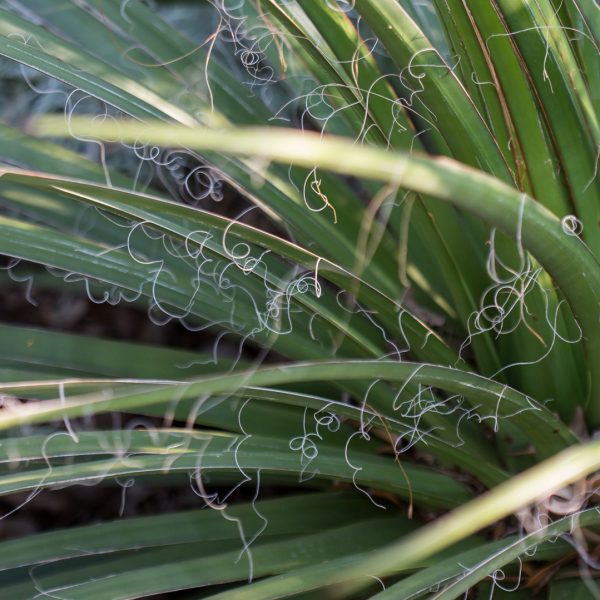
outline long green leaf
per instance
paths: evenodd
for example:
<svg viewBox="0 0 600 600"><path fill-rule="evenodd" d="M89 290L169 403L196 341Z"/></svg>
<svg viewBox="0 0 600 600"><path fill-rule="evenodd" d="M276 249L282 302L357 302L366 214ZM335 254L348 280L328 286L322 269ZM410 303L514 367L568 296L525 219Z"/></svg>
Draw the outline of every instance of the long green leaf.
<svg viewBox="0 0 600 600"><path fill-rule="evenodd" d="M557 540L558 536L583 528L600 524L600 516L596 509L589 509L580 513L565 517L524 536L516 536L487 544L414 574L389 588L384 592L375 596L379 600L413 598L419 591L423 596L427 589L434 590L443 585L441 590L430 595L430 600L450 600L460 597L479 582L517 559L528 561L540 561L558 555L567 553L573 547L566 541Z"/></svg>
<svg viewBox="0 0 600 600"><path fill-rule="evenodd" d="M175 396L180 400L195 397L199 394L216 394L235 391L242 387L263 387L309 381L327 381L364 379L375 381L379 379L435 387L468 399L475 408L467 412L476 418L489 420L496 426L503 417L514 416L514 424L529 434L543 456L550 454L575 442L577 438L553 415L541 405L515 390L483 377L451 368L432 365L383 361L367 361L348 360L336 362L297 363L226 375L207 377L176 386L169 385L130 394L118 395L109 399L92 395L76 396L66 401L49 401L39 404L26 405L14 410L14 414L0 415L0 427L7 428L26 423L41 422L56 417L71 417L93 412L116 410L125 411L168 401ZM25 392L32 384L7 384L1 388L8 392ZM395 407L390 405L385 412L393 417ZM57 382L37 382L33 385L57 385ZM68 389L69 381L62 380L62 384ZM435 404L430 409L436 411Z"/></svg>
<svg viewBox="0 0 600 600"><path fill-rule="evenodd" d="M600 364L600 265L581 240L565 229L559 219L530 197L483 173L471 170L450 160L433 159L386 152L378 149L358 147L338 138L322 139L315 135L278 130L215 131L161 126L145 126L132 123L113 126L96 125L85 119L72 126L78 131L92 136L115 135L128 139L149 139L158 144L180 143L242 155L260 156L274 160L320 166L337 171L398 184L451 203L483 218L516 238L518 243L536 257L561 288L581 326L588 356L588 375L590 382L590 396L587 402L587 414L592 424L600 422L600 372L591 365ZM37 125L38 130L46 134L65 133L61 123L47 119ZM263 143L256 145L257 138Z"/></svg>
<svg viewBox="0 0 600 600"><path fill-rule="evenodd" d="M209 543L214 540L230 538L239 541L240 533L236 519L241 522L246 531L265 529L262 535L269 536L304 534L340 525L381 512L364 497L342 493L316 494L296 496L228 506L226 519L220 511L202 509L156 516L122 519L110 522L50 532L0 543L0 570L6 570L24 566L63 560L79 556L106 554L138 549L196 542Z"/></svg>
<svg viewBox="0 0 600 600"><path fill-rule="evenodd" d="M0 476L0 494L40 489L59 484L92 483L124 476L146 476L160 473L201 475L208 474L232 476L242 482L250 480L256 474L288 476L299 483L313 475L317 480L332 479L353 483L366 492L370 488L395 493L420 505L446 508L458 505L471 496L467 488L450 477L426 468L407 463L401 467L396 462L358 450L325 444L316 446L316 452L307 459L301 447L286 440L249 435L244 436L199 431L191 433L185 430L118 431L86 432L8 439L3 442L3 461L7 464L31 460L46 461L45 466L16 472L9 469ZM89 456L90 460L77 460L70 464L59 460L70 457L82 459Z"/></svg>
<svg viewBox="0 0 600 600"><path fill-rule="evenodd" d="M290 267L274 260L273 253L315 272L315 278L323 277L343 289L356 289L357 298L368 308L377 311L377 316L390 332L397 328L397 303L364 280L358 279L348 270L323 256L276 236L239 222L228 219L204 210L194 209L154 196L114 189L104 186L65 179L58 179L39 174L5 170L4 181L57 190L78 202L109 210L120 215L157 228L180 239L188 246L211 250L218 256L244 272L244 280L258 278L282 289L281 281ZM407 311L403 318L402 327L410 346L418 356L426 360L438 362L455 362L459 358L447 348L433 331ZM348 317L340 317L337 302L326 309L324 297L316 298L311 294L298 294L292 301L307 304L313 314L320 314L348 331L353 329ZM245 244L251 243L261 246L261 260L255 260L252 256L236 259L234 249L238 243ZM46 223L52 216L40 213ZM269 250L269 256L262 255L263 250ZM55 210L62 212L58 203ZM247 269L246 262L253 267Z"/></svg>
<svg viewBox="0 0 600 600"><path fill-rule="evenodd" d="M396 532L412 528L405 518L391 517L359 521L344 526L282 540L257 540L244 552L240 542L232 548L214 541L210 543L145 551L120 557L108 558L96 566L78 558L79 564L70 569L68 563L61 568L54 565L36 567L34 580L38 590L42 590L48 595L63 594L63 589L68 588L68 598L100 598L123 599L248 579L281 572L296 567L319 563L339 554L341 548L344 554L376 548L380 543L393 537Z"/></svg>
<svg viewBox="0 0 600 600"><path fill-rule="evenodd" d="M464 505L390 547L376 552L361 564L362 571L378 575L393 573L405 568L494 522L554 493L562 488L580 480L600 468L600 441L592 441L569 449L558 455L547 460L516 476L489 492ZM567 523L567 528L573 522L569 519Z"/></svg>

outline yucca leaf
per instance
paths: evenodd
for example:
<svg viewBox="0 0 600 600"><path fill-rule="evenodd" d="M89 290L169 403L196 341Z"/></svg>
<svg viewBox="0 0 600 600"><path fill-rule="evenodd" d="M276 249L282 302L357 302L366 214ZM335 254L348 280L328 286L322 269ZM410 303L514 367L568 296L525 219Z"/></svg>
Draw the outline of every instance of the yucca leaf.
<svg viewBox="0 0 600 600"><path fill-rule="evenodd" d="M388 548L380 550L363 562L362 571L379 575L403 569L423 558L429 556L489 524L557 491L566 486L582 479L600 467L600 442L596 440L569 449L547 460L516 476L487 493L464 505ZM569 517L565 527L570 527L572 522Z"/></svg>
<svg viewBox="0 0 600 600"><path fill-rule="evenodd" d="M510 169L515 172L522 161L522 151L515 141L511 122L506 117L506 107L498 87L497 77L489 55L482 41L477 22L477 28L468 10L461 2L451 1L446 5L437 0L435 4L437 16L442 24L453 53L448 60L457 60L455 71L491 132ZM527 184L525 180L520 184Z"/></svg>
<svg viewBox="0 0 600 600"><path fill-rule="evenodd" d="M20 167L31 168L43 172L83 178L90 181L106 182L106 175L101 166L77 153L51 142L29 136L20 130L11 127L4 123L0 122L0 159ZM111 171L110 179L116 185L127 187L134 183L128 178Z"/></svg>
<svg viewBox="0 0 600 600"><path fill-rule="evenodd" d="M412 534L386 549L365 555L332 561L323 568L306 573L306 577L296 576L293 589L302 591L328 585L340 584L344 594L367 585L369 578L373 576L401 572L476 531L485 524L492 522L501 514L505 515L549 494L597 469L600 464L598 450L600 443L597 441L570 449L503 484L496 489L476 499ZM528 538L510 543L498 555L498 564L504 564L529 547L534 547L544 539L533 534ZM416 580L407 580L407 595L397 595L402 583L398 584L398 588L390 588L390 595L385 592L380 597L409 598L415 592L411 584ZM569 530L573 525L573 517L569 516L551 525L559 532ZM598 524L598 512L593 508L583 518ZM271 586L267 580L265 587L273 590L281 588L281 580L274 580ZM429 584L426 580L420 580L420 573L415 576L420 591ZM473 578L484 576L488 565L486 561ZM253 598L251 589L248 597L240 594L239 598ZM497 556L492 554L490 564ZM442 564L439 575L444 573ZM449 598L457 596L450 593ZM290 577L294 582L294 574ZM453 560L453 570L456 564Z"/></svg>
<svg viewBox="0 0 600 600"><path fill-rule="evenodd" d="M498 353L487 332L479 332L471 338L478 366L485 373L497 373L500 369L499 364L513 360L516 354L520 357L507 374L509 382L531 392L535 390L542 396L555 398L564 417L570 419L573 415L570 397L574 388L582 395L586 392L571 375L577 372L577 352L565 344L550 353L539 368L556 376L539 380L528 367L530 363L540 362L541 346L554 346L555 328L541 325L549 303L554 309L559 303L552 288L547 285L541 294L535 289L528 296L527 306L536 324L537 338L526 329L517 330L506 340L500 340ZM426 251L415 255L428 254L431 248L439 259L450 257L441 263L453 304L457 307L465 329L471 329L472 324L463 317L477 313L477 301L483 296L485 287L478 279L484 273L481 265L477 266L478 249L483 248L484 238L482 233L479 243L469 243L461 233L461 223L453 227L456 217L452 210L427 202L424 207L428 217L420 214L423 209L419 203L412 209L411 222L413 226L410 236L427 239L430 246ZM371 75L365 64L370 58L366 49L359 53L364 43L357 34L345 44L341 41L351 35L352 28L348 18L324 5L312 2L300 2L272 11L275 16L286 10L291 18L281 21L290 30L293 18L303 23L298 5L312 16L314 28L304 27L302 33L291 31L292 39L307 37L317 49L325 47L324 39L332 48L337 48L336 60L323 56L323 62L330 62L333 69L345 69L359 103L361 94L365 119L370 112L371 95L386 98L386 92L374 93L375 88L379 89L386 77ZM555 181L555 173L552 169L553 160L540 160L539 146L528 153L530 159L543 166L543 173L536 177L545 194L552 193L547 201L550 205L562 207L559 213L562 217L569 212L568 207L560 198L565 198L559 181ZM405 106L420 98L420 87L430 85L426 72L417 75L408 65L400 73L398 86L406 85L412 74L415 78L415 89L409 89L411 99L398 102ZM507 161L520 164L519 169L512 168L512 177L523 190L527 189L518 140L513 139L513 149L517 157ZM387 120L381 112L371 117L378 129L385 132L395 126L395 118L388 115ZM526 136L528 145L538 139L541 128L537 127L533 136ZM459 16L451 5L444 5L445 15ZM513 128L506 107L502 125ZM414 25L406 13L403 28L408 31ZM468 232L478 232L478 225L469 221ZM402 10L390 2L390 10L399 16ZM438 106L428 103L425 108L435 114ZM418 150L420 146L418 137L415 143L410 142L410 147ZM512 251L500 240L502 253ZM447 105L445 98L440 104L439 111L445 111ZM526 121L536 127L536 120L529 115ZM521 111L520 103L515 101L514 111ZM410 43L414 43L417 33L410 35ZM360 131L354 131L352 135L360 140ZM542 145L548 154L542 130ZM340 77L339 86L349 85ZM390 103L395 97L395 93L388 94ZM388 22L381 18L381 30ZM479 40L475 39L472 44L479 46ZM464 42L468 37L463 35L460 39ZM398 52L398 43L392 50ZM511 69L503 69L507 73L511 74ZM460 61L462 57L459 53L456 60ZM481 59L490 62L489 56ZM354 79L363 83L358 86ZM437 147L437 152L446 153Z"/></svg>
<svg viewBox="0 0 600 600"><path fill-rule="evenodd" d="M597 317L600 305L600 265L583 243L564 228L560 220L534 200L496 179L448 160L440 160L390 153L374 148L358 147L342 139L321 139L317 136L281 130L262 131L252 130L234 132L192 129L158 125L146 127L131 123L114 126L95 125L84 119L73 126L89 135L115 134L130 139L142 136L159 144L189 142L189 146L204 147L244 155L258 155L275 160L322 166L338 171L399 184L448 202L477 215L515 237L521 246L532 253L554 279L567 299L582 328L590 366L600 361L600 335L596 335L600 327ZM587 403L588 416L593 424L600 418L600 374L593 367L588 373L591 383L590 399ZM47 120L37 126L45 134L63 131L61 123ZM257 148L256 137L267 143Z"/></svg>
<svg viewBox="0 0 600 600"><path fill-rule="evenodd" d="M448 5L438 2L438 11L442 21L461 25L457 43L466 44L468 40L470 45L461 52L459 47L455 49L461 58L468 56L481 61L482 66L471 73L465 73L465 85L474 85L486 98L486 108L495 113L490 125L495 133L505 127L508 132L498 138L499 147L508 149L514 156L513 160L516 178L520 183L520 187L532 195L561 218L571 212L568 198L557 174L558 164L532 89L529 84L527 71L522 72L523 62L515 51L513 39L507 32L504 24L492 3L473 3L468 6L460 0L454 0ZM495 107L496 102L503 108Z"/></svg>
<svg viewBox="0 0 600 600"><path fill-rule="evenodd" d="M600 98L600 73L597 67L597 57L600 44L600 16L595 6L591 3L579 0L572 0L566 4L566 10L570 18L570 25L577 31L581 32L581 36L571 41L579 51L580 61L591 99L596 106Z"/></svg>
<svg viewBox="0 0 600 600"><path fill-rule="evenodd" d="M515 425L524 429L535 442L543 456L553 452L576 441L574 434L546 409L528 397L503 385L483 377L447 367L423 364L400 363L388 361L365 361L347 360L336 362L299 363L194 380L175 386L171 385L108 398L89 396L73 397L66 401L57 402L49 401L44 403L19 407L14 413L0 416L0 427L7 428L25 423L38 422L63 416L72 417L101 411L116 410L125 411L168 401L175 394L179 401L202 394L216 394L235 391L241 387L263 387L309 381L327 381L364 379L375 380L379 379L435 387L466 398L477 408L473 414L497 424L499 418L517 414ZM30 385L7 384L2 388L7 392L26 392ZM58 382L35 382L35 386L44 385L55 386ZM393 417L394 406L389 406L386 411ZM63 380L63 384L67 389L70 382Z"/></svg>
<svg viewBox="0 0 600 600"><path fill-rule="evenodd" d="M427 125L440 133L453 154L457 159L473 166L479 166L505 181L511 181L507 165L490 131L449 64L434 50L433 46L400 4L394 0L357 0L355 8L366 21L390 54L399 70L406 73L408 83L406 92L414 106L413 110Z"/></svg>
<svg viewBox="0 0 600 600"><path fill-rule="evenodd" d="M360 106L362 116L352 134L360 140L364 131L370 132L374 126L380 132L378 143L387 147L406 150L422 150L422 145L391 84L381 72L357 31L345 13L332 11L326 5L309 1L278 6L271 2L264 3L266 8L271 6L273 15L289 32L292 42L306 39L316 56L315 62L328 66L336 75L334 90L349 88L354 95L349 107ZM453 209L419 198L410 209L410 223L409 244L413 244L412 240L427 240L430 251L410 252L410 258L424 275L432 289L439 289L439 281L444 280L460 316L466 316L477 310L475 299L483 290L486 284L482 281L483 257L478 254L475 240L465 240L465 227L462 219ZM498 371L499 361L488 335L473 337L473 345L478 364L485 374ZM391 211L387 218L391 229L401 236L402 222L408 220L401 205ZM299 28L301 14L300 6L314 26ZM441 267L440 272L425 261L434 253ZM319 78L320 72L312 73L325 86L332 85L332 78ZM467 329L468 323L463 318L463 326ZM411 276L410 265L407 274Z"/></svg>
<svg viewBox="0 0 600 600"><path fill-rule="evenodd" d="M324 479L337 479L355 484L365 491L370 488L396 493L421 505L436 507L455 507L471 495L465 486L450 477L425 468L407 463L400 468L399 463L359 450L347 449L348 457L343 447L323 443L309 462L293 444L285 440L255 435L238 436L224 433L194 432L183 430L81 432L72 437L67 434L18 438L3 441L5 464L44 459L45 466L16 472L8 470L0 476L0 494L36 490L59 484L99 482L117 477L161 474L208 474L218 481L218 476L234 474L243 481L253 477L255 473L288 475L299 483L307 478ZM89 460L77 460L72 463L62 464L61 458L70 457L84 459L88 456Z"/></svg>
<svg viewBox="0 0 600 600"><path fill-rule="evenodd" d="M213 540L230 539L240 542L240 532L236 520L241 521L247 531L264 528L263 537L303 534L342 525L353 520L377 515L381 511L363 497L341 493L316 494L295 496L229 506L226 519L220 511L202 509L149 517L140 517L50 532L0 543L0 569L5 570L30 565L59 561L79 556L101 555L145 548L202 542L209 543Z"/></svg>
<svg viewBox="0 0 600 600"><path fill-rule="evenodd" d="M600 217L600 188L595 180L599 138L599 126L597 114L576 64L573 52L549 2L530 3L519 0L495 0L496 9L501 12L527 66L545 115L551 125L551 134L554 140L576 211L575 215L583 224L583 237L596 255L600 249L600 236L596 225Z"/></svg>
<svg viewBox="0 0 600 600"><path fill-rule="evenodd" d="M567 554L571 548L569 543L557 537L580 527L597 526L600 522L600 517L595 509L589 509L578 514L559 519L553 523L525 536L516 536L487 544L446 561L418 572L390 587L384 592L373 596L379 600L395 598L402 599L416 597L419 591L423 595L431 589L430 600L449 600L460 597L475 584L516 560L538 561L552 557ZM441 591L433 591L442 585Z"/></svg>
<svg viewBox="0 0 600 600"><path fill-rule="evenodd" d="M597 525L599 521L598 513L592 508L577 517L567 517L524 538L514 537L489 543L460 552L453 548L446 559L443 552L429 560L430 565L408 576L371 597L383 600L387 599L446 598L446 593L448 598L460 597L460 587L468 581L483 577L519 558L524 562L558 559L571 549L569 542L554 538L562 533L570 531L575 521L582 526ZM254 600L292 596L301 591L317 590L327 578L325 574L329 572L332 577L337 569L359 564L364 557L357 555L315 568L304 568L257 582L238 590L229 592L234 600ZM221 600L226 594L217 594L210 599Z"/></svg>
<svg viewBox="0 0 600 600"><path fill-rule="evenodd" d="M250 572L256 577L277 573L303 565L319 563L339 554L340 548L346 553L374 548L383 540L392 538L395 531L411 528L405 518L389 517L369 520L360 520L355 523L310 534L276 541L258 540L244 553L239 541L232 549L213 541L209 544L184 546L141 553L139 557L132 555L105 560L98 566L85 566L87 561L79 560L80 564L68 571L68 563L59 570L52 565L35 568L35 585L47 594L58 593L67 586L69 598L109 597L116 600L223 583L247 580L250 561Z"/></svg>
<svg viewBox="0 0 600 600"><path fill-rule="evenodd" d="M0 491L9 510L37 511L26 504L39 493L83 483L119 489L125 477L149 490L162 486L197 494L214 509L170 514L56 531L0 544L0 587L5 597L128 598L177 593L183 598L452 598L469 595L521 599L595 596L592 544L599 524L595 490L600 464L600 371L599 152L600 144L600 14L596 0L491 0L487 2L391 0L222 0L193 4L106 0L11 0L0 4L0 52L11 72L0 135L0 282L11 289L0 334ZM130 304L158 325L174 320L187 328L185 350L32 329L9 321L42 322L12 304L16 289L31 302L51 299ZM65 116L31 122L25 134L12 128L15 113L63 111ZM209 184L199 206L187 178L206 171ZM68 145L82 154L33 137L37 134L75 137ZM580 491L569 511L549 509L556 498ZM548 509L547 520L532 532L528 518ZM55 95L34 98L48 77ZM209 205L214 183L227 202ZM92 304L85 314L98 322Z"/></svg>
<svg viewBox="0 0 600 600"><path fill-rule="evenodd" d="M96 337L67 334L56 331L0 324L0 337L3 343L0 347L0 362L3 366L12 365L50 372L62 372L71 376L122 377L138 378L179 379L213 371L218 363L225 369L229 364L227 358L212 355L128 342L108 340Z"/></svg>
<svg viewBox="0 0 600 600"><path fill-rule="evenodd" d="M153 102L157 98L151 98L147 101L142 100L139 96L126 92L120 88L108 82L88 73L83 73L77 68L35 48L11 38L0 36L0 54L6 57L40 70L51 76L76 88L84 89L97 98L101 98L133 116L142 114L149 118L161 119L166 118L166 114L154 106ZM190 124L194 121L190 119L186 121ZM4 17L0 22L4 22Z"/></svg>
<svg viewBox="0 0 600 600"><path fill-rule="evenodd" d="M286 216L287 223L299 239L327 248L326 254L342 264L353 267L355 263L355 244L349 242L358 232L360 221L357 217L360 204L354 191L348 186L326 174L317 176L309 171L288 173L284 170L266 172L255 164L229 160L215 155L206 155L208 159L224 179L241 188L262 208L266 209L270 216ZM229 117L214 110L213 104L202 94L196 98L196 105L186 110L171 103L173 87L177 81L162 85L162 96L155 98L155 92L142 87L130 71L123 72L123 60L118 60L108 63L91 56L88 52L65 41L41 28L9 14L4 32L6 36L22 31L25 38L42 39L46 53L23 43L21 52L28 57L28 65L59 79L106 103L137 118L173 118L177 121L191 124L208 119L208 123L225 125L230 123ZM168 25L152 23L151 14L136 3L135 11L140 20L134 30L149 45L154 55L160 57L167 53L166 63L169 68L186 69L197 62L187 51L182 53L183 59L170 63L178 44L164 43L155 35L157 30L169 31ZM395 270L391 253L380 250L379 259L366 264L364 274L368 279L373 274L379 286L388 293L399 293L398 281L388 275ZM229 74L220 73L213 81L215 92L221 90L236 99L230 115L240 116L240 98L244 90L243 85ZM305 209L313 203L320 205L329 193L337 198L336 207L329 205L334 214L319 214L325 206L312 210ZM106 6L114 22L122 28L124 17L112 7ZM6 57L17 59L12 38L7 38ZM148 112L148 97L155 105L164 107L164 112ZM60 12L43 15L47 19L61 21ZM101 2L98 8L101 22L107 18ZM337 207L342 219L334 226ZM204 53L200 47L192 45L190 51ZM78 68L69 68L65 61L72 61ZM66 12L82 10L69 5ZM257 178L265 179L265 184L257 184ZM260 199L254 191L260 186ZM315 235L316 227L321 229L321 235ZM183 81L180 74L179 84L183 89ZM314 192L314 186L320 189L319 193ZM258 112L264 115L262 106Z"/></svg>
<svg viewBox="0 0 600 600"><path fill-rule="evenodd" d="M355 289L358 299L369 309L377 311L377 317L391 330L397 327L397 302L381 293L377 288L358 278L341 266L322 256L286 240L258 229L204 210L194 209L153 196L121 190L117 191L108 187L64 179L49 178L44 175L5 170L4 180L47 189L67 195L78 203L112 211L120 215L151 226L178 238L189 247L211 250L238 269L244 270L244 280L257 278L284 289L281 283L290 267L274 260L273 253L315 272L314 281L322 277L344 289ZM409 344L419 356L437 362L455 362L459 360L431 329L407 312L402 323ZM245 268L246 261L250 265L253 254L236 259L234 249L237 243L257 245L262 247L259 253L268 250L270 255L261 257L252 268ZM308 303L314 314L326 315L325 298L316 298L309 294L301 294L293 298L294 302ZM339 322L344 330L351 326L349 316L339 316L339 308L336 304L329 312L329 318ZM45 223L53 217L43 213ZM20 204L27 207L27 199ZM107 239L107 234L103 232L103 239Z"/></svg>

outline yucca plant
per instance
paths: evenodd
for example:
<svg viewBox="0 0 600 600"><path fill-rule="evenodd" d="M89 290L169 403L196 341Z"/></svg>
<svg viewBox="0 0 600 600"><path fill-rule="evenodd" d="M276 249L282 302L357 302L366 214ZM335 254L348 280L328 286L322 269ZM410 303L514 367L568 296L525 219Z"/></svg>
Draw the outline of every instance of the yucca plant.
<svg viewBox="0 0 600 600"><path fill-rule="evenodd" d="M0 129L0 252L5 258L4 283L19 281L23 295L69 292L96 303L131 304L157 325L178 321L198 340L188 350L97 338L4 322L1 328L0 493L21 495L15 509L25 513L34 495L81 484L195 491L198 509L100 522L1 542L0 585L2 598L135 598L175 592L185 598L499 598L597 598L600 442L592 439L600 424L600 8L593 0L225 0L148 6L136 0L6 0L0 12L0 53L29 87Z"/></svg>

